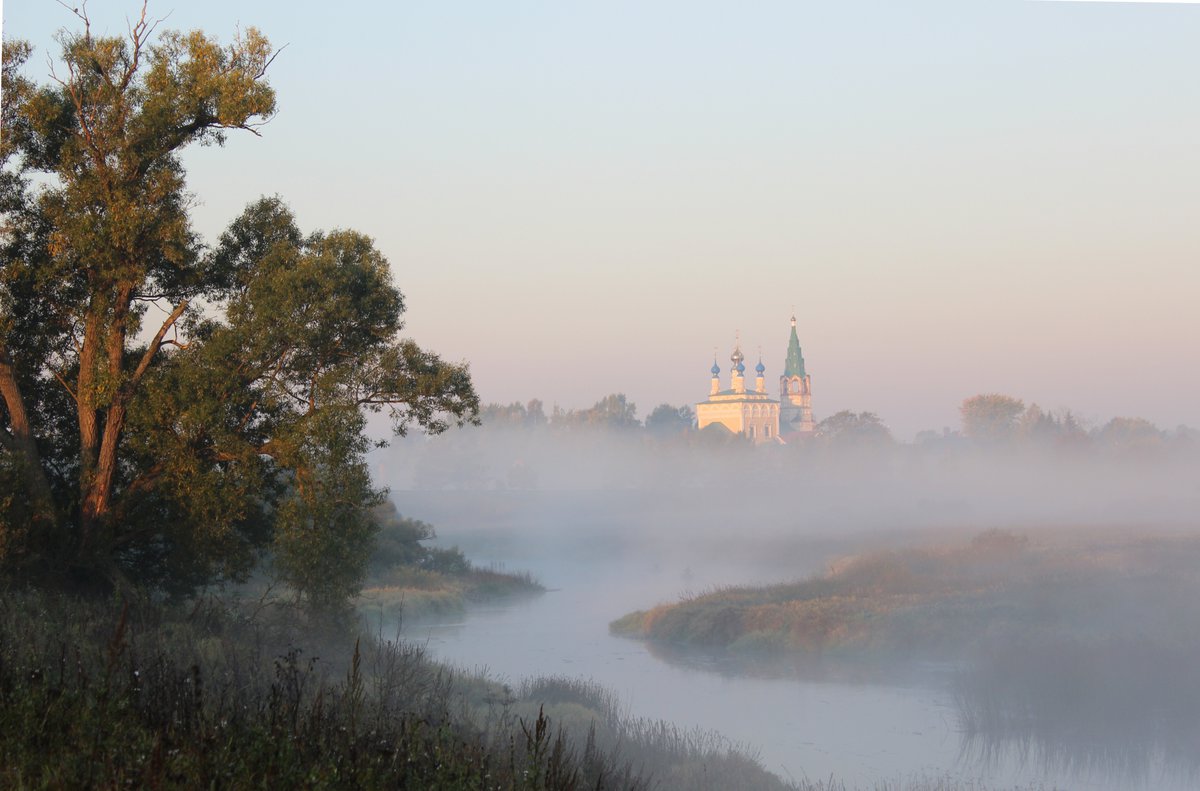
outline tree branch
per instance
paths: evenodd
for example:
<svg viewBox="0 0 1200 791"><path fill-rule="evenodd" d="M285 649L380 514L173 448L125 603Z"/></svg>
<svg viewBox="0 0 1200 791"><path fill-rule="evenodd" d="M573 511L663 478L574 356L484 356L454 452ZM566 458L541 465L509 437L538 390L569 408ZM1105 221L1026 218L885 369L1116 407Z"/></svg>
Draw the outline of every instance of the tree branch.
<svg viewBox="0 0 1200 791"><path fill-rule="evenodd" d="M58 371L51 367L49 369L59 383L63 386L74 402L78 403L78 396Z"/></svg>
<svg viewBox="0 0 1200 791"><path fill-rule="evenodd" d="M161 347L165 334L175 323L186 310L190 302L185 299L178 304L159 329L151 343L144 353L138 366L130 380L130 391L137 386L149 367L153 358Z"/></svg>
<svg viewBox="0 0 1200 791"><path fill-rule="evenodd" d="M48 480L42 467L41 456L32 429L12 359L4 345L0 345L0 400L7 409L11 434L1 433L5 440L5 446L18 456L30 494L36 504L35 522L52 525L54 517L54 507Z"/></svg>

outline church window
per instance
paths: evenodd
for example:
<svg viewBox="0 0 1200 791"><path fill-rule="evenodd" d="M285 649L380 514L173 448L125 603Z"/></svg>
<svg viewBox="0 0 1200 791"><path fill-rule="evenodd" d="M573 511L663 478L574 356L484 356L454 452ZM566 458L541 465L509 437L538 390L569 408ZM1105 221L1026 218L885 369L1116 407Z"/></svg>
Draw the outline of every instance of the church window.
<svg viewBox="0 0 1200 791"><path fill-rule="evenodd" d="M792 380L791 385L791 393L799 393L799 380Z"/></svg>

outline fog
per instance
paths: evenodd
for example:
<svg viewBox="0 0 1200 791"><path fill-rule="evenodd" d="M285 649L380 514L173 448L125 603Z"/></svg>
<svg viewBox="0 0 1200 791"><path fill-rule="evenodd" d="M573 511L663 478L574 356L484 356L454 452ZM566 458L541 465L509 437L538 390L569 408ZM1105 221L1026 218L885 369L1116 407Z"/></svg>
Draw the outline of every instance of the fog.
<svg viewBox="0 0 1200 791"><path fill-rule="evenodd" d="M645 527L648 541L679 535L761 540L779 536L829 535L936 528L1017 527L1038 530L1055 526L1152 526L1161 528L1195 526L1200 502L1200 439L1167 439L1151 447L975 446L961 442L847 447L762 445L710 440L702 434L663 438L595 429L557 430L482 427L434 437L409 438L375 456L376 479L394 491L444 491L505 493L504 499L529 526L567 516L545 510L548 501L595 500L587 518L614 523L632 519ZM571 529L571 519L558 527Z"/></svg>
<svg viewBox="0 0 1200 791"><path fill-rule="evenodd" d="M375 474L403 513L435 524L441 545L459 544L475 561L534 573L550 590L542 598L475 609L459 620L405 626L445 660L498 673L514 682L539 674L578 674L612 688L636 714L716 730L758 751L767 769L797 780L836 778L855 788L924 776L1002 788L1045 783L1064 788L1189 788L1196 783L1200 750L1200 672L1194 668L1200 624L1200 445L1189 431L1159 434L1154 442L1104 443L1094 436L1073 442L972 443L949 434L918 444L819 441L757 446L710 432L673 432L552 425L487 425L432 437L410 437L374 455ZM970 605L921 612L920 651L744 653L679 641L613 637L607 625L631 611L678 603L729 586L759 586L819 577L853 580L854 558L883 558L909 582L887 595L918 597L942 584L971 587ZM905 645L901 620L880 622L884 643ZM995 550L977 537L998 529L1016 548ZM932 641L929 634L971 637Z"/></svg>

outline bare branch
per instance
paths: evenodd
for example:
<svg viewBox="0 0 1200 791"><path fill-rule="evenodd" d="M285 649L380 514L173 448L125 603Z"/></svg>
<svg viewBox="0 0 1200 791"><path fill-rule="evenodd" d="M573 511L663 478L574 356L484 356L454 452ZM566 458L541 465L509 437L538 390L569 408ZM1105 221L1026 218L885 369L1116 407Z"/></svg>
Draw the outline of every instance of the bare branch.
<svg viewBox="0 0 1200 791"><path fill-rule="evenodd" d="M153 34L161 20L147 20L147 0L144 0L137 23L131 24L127 23L130 39L133 45L133 50L131 62L123 75L120 88L122 92L128 87L139 67L141 52L146 42Z"/></svg>
<svg viewBox="0 0 1200 791"><path fill-rule="evenodd" d="M79 7L74 7L63 0L55 0L59 5L70 12L84 23L86 39L90 41L90 21L87 14L86 1L80 3Z"/></svg>
<svg viewBox="0 0 1200 791"><path fill-rule="evenodd" d="M264 77L268 69L281 52L289 46L289 44L284 44L273 52L260 70L255 74L254 78L256 81Z"/></svg>
<svg viewBox="0 0 1200 791"><path fill-rule="evenodd" d="M138 366L130 380L130 388L136 387L149 367L153 358L161 346L166 333L186 310L190 302L186 299L181 301L163 323L149 346L144 353Z"/></svg>
<svg viewBox="0 0 1200 791"><path fill-rule="evenodd" d="M49 369L59 383L63 386L74 402L78 403L78 398L74 390L70 386L69 384L58 371L53 368Z"/></svg>

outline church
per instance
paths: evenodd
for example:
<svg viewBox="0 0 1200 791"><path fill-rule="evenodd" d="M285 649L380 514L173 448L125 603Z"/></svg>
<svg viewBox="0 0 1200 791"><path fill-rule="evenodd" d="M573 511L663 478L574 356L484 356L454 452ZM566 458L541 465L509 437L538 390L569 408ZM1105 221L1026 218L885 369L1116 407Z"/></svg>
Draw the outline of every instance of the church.
<svg viewBox="0 0 1200 791"><path fill-rule="evenodd" d="M791 319L791 330L783 374L780 378L780 400L772 399L765 386L765 367L760 357L756 366L753 390L746 387L744 357L738 342L730 359L732 368L729 389L721 390L720 368L715 359L711 371L712 376L709 398L695 405L699 430L714 424L722 425L731 432L744 435L755 443L786 442L789 436L810 435L815 429L811 408L811 379L807 373L796 329L796 319L794 315Z"/></svg>

